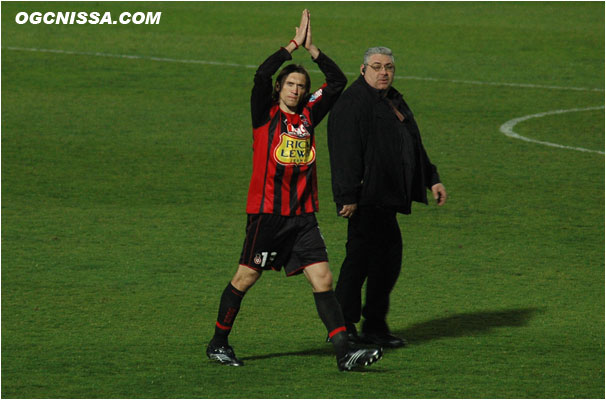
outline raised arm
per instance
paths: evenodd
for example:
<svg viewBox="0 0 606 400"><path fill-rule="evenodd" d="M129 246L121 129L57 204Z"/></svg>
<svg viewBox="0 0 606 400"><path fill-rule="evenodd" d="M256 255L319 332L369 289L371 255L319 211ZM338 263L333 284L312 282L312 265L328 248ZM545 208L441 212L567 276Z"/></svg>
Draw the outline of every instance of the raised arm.
<svg viewBox="0 0 606 400"><path fill-rule="evenodd" d="M304 10L301 19L299 27L295 27L295 36L286 46L281 48L266 59L258 68L255 74L254 80L254 84L251 95L251 112L253 127L257 127L263 125L269 117L269 111L272 105L272 94L273 90L272 81L272 77L284 62L292 59L291 53L304 43L307 34L307 30L309 14L308 10Z"/></svg>
<svg viewBox="0 0 606 400"><path fill-rule="evenodd" d="M312 117L316 125L322 120L332 107L347 84L347 79L336 63L318 49L313 42L312 38L311 19L308 12L308 22L304 46L325 76L326 82L322 87L313 94L310 100L310 104L312 107Z"/></svg>

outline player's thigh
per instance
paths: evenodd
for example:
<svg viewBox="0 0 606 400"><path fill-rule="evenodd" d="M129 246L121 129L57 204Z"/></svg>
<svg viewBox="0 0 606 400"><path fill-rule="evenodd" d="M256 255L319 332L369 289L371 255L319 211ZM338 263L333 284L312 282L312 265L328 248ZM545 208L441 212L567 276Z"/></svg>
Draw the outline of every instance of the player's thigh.
<svg viewBox="0 0 606 400"><path fill-rule="evenodd" d="M330 272L328 265L328 256L325 243L317 223L315 215L304 216L299 219L299 230L294 244L292 249L292 253L285 267L286 272L288 276L303 272L309 267L321 263L325 263L327 271Z"/></svg>
<svg viewBox="0 0 606 400"><path fill-rule="evenodd" d="M291 223L288 218L277 215L262 214L249 216L247 227L246 234L240 259L240 264L255 270L259 271L271 269L280 269L290 255L291 247L295 237L291 233L289 227Z"/></svg>

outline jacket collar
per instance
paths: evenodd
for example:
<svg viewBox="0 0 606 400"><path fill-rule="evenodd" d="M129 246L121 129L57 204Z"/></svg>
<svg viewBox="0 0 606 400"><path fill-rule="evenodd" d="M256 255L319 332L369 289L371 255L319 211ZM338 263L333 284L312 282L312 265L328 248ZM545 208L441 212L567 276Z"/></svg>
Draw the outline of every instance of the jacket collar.
<svg viewBox="0 0 606 400"><path fill-rule="evenodd" d="M365 88L367 92L370 99L378 104L380 102L386 97L393 101L397 104L402 105L401 109L398 105L398 107L402 113L403 112L409 121L413 118L413 114L404 100L400 92L396 90L393 86L388 89L387 92L375 89L368 84L361 74L358 79L353 83L361 86Z"/></svg>
<svg viewBox="0 0 606 400"><path fill-rule="evenodd" d="M363 75L360 75L356 82L362 86L366 88L366 89L374 100L379 101L383 98L387 97L391 99L397 98L400 94L393 86L386 90L379 90L372 87L367 83Z"/></svg>

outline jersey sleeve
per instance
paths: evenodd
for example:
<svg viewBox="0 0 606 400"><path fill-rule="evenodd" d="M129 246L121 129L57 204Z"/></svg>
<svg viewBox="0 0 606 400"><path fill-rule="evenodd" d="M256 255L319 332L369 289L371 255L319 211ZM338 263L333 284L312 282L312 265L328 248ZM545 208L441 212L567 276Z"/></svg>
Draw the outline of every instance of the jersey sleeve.
<svg viewBox="0 0 606 400"><path fill-rule="evenodd" d="M281 48L268 57L258 68L254 77L254 84L251 95L251 112L253 128L257 128L267 122L272 104L272 93L273 89L272 82L272 76L285 61L292 59L291 55L285 48Z"/></svg>
<svg viewBox="0 0 606 400"><path fill-rule="evenodd" d="M317 90L309 98L307 106L311 109L311 114L316 127L326 115L334 104L344 89L347 83L347 79L336 63L323 53L321 51L318 57L314 61L325 76L326 82Z"/></svg>

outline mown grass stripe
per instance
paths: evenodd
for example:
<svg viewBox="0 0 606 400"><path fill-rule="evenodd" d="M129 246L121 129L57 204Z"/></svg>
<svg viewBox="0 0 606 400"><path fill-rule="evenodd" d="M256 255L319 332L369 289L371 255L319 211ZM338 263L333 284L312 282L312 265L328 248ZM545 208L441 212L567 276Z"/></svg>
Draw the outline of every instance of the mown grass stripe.
<svg viewBox="0 0 606 400"><path fill-rule="evenodd" d="M62 54L117 58L158 61L164 62L210 65L236 67L254 69L258 67L257 65L244 64L204 60L181 59L149 56L138 55L118 54L98 52L84 52L56 49L28 48L11 46L1 47L7 50ZM579 91L604 92L604 88L571 87L551 85L524 83L492 82L475 80L451 79L428 77L406 76L396 75L394 79L413 80L436 82L443 82L474 85L500 86L536 89ZM358 72L344 72L348 75L358 75ZM310 72L321 73L319 70L310 70Z"/></svg>

